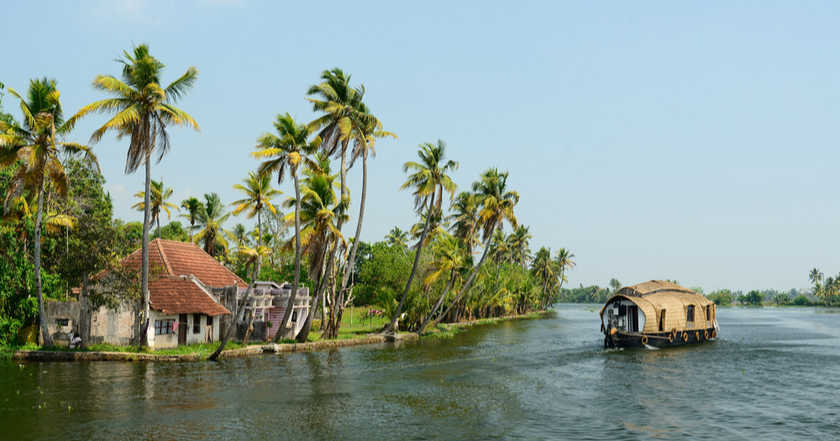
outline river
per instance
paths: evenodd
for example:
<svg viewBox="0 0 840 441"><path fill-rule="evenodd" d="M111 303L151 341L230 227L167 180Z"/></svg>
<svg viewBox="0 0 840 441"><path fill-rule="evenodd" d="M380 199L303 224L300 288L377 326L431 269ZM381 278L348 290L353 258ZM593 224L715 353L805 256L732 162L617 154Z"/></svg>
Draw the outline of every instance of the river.
<svg viewBox="0 0 840 441"><path fill-rule="evenodd" d="M717 315L721 328L718 341L682 348L655 350L603 350L596 305L561 305L542 317L475 326L451 338L418 341L225 360L221 362L151 363L34 363L0 362L0 439L145 439L149 440L240 439L420 440L425 439L568 439L587 440L685 439L743 440L748 439L840 439L840 310L801 308L720 308Z"/></svg>

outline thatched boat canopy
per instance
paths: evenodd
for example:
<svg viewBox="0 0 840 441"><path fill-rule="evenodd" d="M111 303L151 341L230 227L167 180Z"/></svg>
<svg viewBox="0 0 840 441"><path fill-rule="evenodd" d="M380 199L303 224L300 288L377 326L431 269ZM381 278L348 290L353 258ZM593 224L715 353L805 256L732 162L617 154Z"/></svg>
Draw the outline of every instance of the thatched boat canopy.
<svg viewBox="0 0 840 441"><path fill-rule="evenodd" d="M600 314L604 318L604 309L618 301L628 301L638 306L645 316L642 333L656 333L674 329L678 331L711 327L715 317L715 307L714 303L695 291L667 281L656 280L621 288L613 297L609 299L601 309ZM694 322L688 322L689 307L692 307ZM663 321L662 311L666 311Z"/></svg>

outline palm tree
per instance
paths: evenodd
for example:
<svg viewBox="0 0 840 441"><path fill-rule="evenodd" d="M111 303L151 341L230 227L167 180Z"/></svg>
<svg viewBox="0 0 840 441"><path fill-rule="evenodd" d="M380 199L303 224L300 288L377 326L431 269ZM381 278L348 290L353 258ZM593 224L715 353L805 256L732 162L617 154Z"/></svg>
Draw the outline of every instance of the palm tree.
<svg viewBox="0 0 840 441"><path fill-rule="evenodd" d="M189 239L191 243L193 240L193 233L198 213L202 208L201 202L196 198L191 196L181 202L181 208L187 210L187 213L178 215L181 217L184 217L190 221L190 234Z"/></svg>
<svg viewBox="0 0 840 441"><path fill-rule="evenodd" d="M50 186L59 197L66 198L69 183L59 156L83 154L87 163L99 170L97 160L90 148L76 143L56 141L56 135L67 136L73 128L73 120L64 122L62 107L59 99L60 95L54 80L42 79L30 80L26 100L13 89L9 88L9 93L21 100L20 106L23 116L23 125L13 125L0 120L0 167L15 167L5 201L6 209L12 200L19 199L25 190L34 191L37 196L37 205L34 238L34 263L35 285L41 333L45 347L53 347L53 342L47 327L43 298L41 272L41 234L44 205L44 191L48 181Z"/></svg>
<svg viewBox="0 0 840 441"><path fill-rule="evenodd" d="M265 247L259 246L255 248L241 246L239 249L239 254L246 258L245 271L252 267L252 271L249 285L246 291L239 310L224 336L219 346L209 358L209 360L213 361L217 360L233 333L237 323L241 321L249 298L260 272L261 260L270 251ZM236 293L237 298L239 293Z"/></svg>
<svg viewBox="0 0 840 441"><path fill-rule="evenodd" d="M225 213L225 209L216 193L204 194L205 204L199 212L197 216L197 226L200 230L194 237L194 243L204 242L204 252L214 257L216 256L216 245L217 243L223 247L226 253L228 248L228 244L225 237L232 237L231 233L222 228L222 224L228 219L231 213Z"/></svg>
<svg viewBox="0 0 840 441"><path fill-rule="evenodd" d="M537 253L533 260L533 265L531 269L531 274L539 280L543 282L543 286L542 290L543 300L540 307L544 309L549 300L549 296L546 292L548 285L556 283L559 273L559 269L555 263L551 258L551 253L549 248L542 247Z"/></svg>
<svg viewBox="0 0 840 441"><path fill-rule="evenodd" d="M414 189L415 209L419 213L426 209L426 220L424 228L417 245L413 266L397 308L384 332L389 334L394 332L395 326L404 305L405 300L417 269L423 247L432 219L438 216L441 209L444 192L450 193L450 203L453 199L457 187L447 174L458 169L458 163L451 160L446 161L446 145L442 140L438 140L437 144L425 143L419 145L418 155L420 162L408 161L403 168L404 172L413 171L406 182L401 186L399 190Z"/></svg>
<svg viewBox="0 0 840 441"><path fill-rule="evenodd" d="M145 190L141 274L141 306L145 320L138 320L138 331L136 335L142 340L148 326L148 276L149 266L148 249L150 221L151 171L151 160L154 150L158 149L158 163L170 148L169 137L166 128L171 125L186 126L200 132L199 125L189 114L174 106L194 85L198 77L198 69L190 66L183 75L164 88L159 83L165 65L151 55L147 43L135 47L132 54L124 52L122 75L122 81L110 75L97 75L93 82L94 89L110 94L113 98L97 101L82 108L70 121L76 120L92 113L116 114L111 119L93 133L90 142L95 144L109 131L116 132L118 141L125 137L130 137L125 173L132 175L140 165L145 165ZM147 345L146 341L139 341L140 346Z"/></svg>
<svg viewBox="0 0 840 441"><path fill-rule="evenodd" d="M248 233L246 228L242 223L237 223L231 231L231 232L237 243L237 246L240 247L246 246L248 243L248 237L247 239Z"/></svg>
<svg viewBox="0 0 840 441"><path fill-rule="evenodd" d="M530 232L530 227L520 226L513 231L509 237L509 245L512 255L514 261L524 268L527 268L527 262L530 258L529 239L533 238Z"/></svg>
<svg viewBox="0 0 840 441"><path fill-rule="evenodd" d="M621 282L614 278L611 278L609 285L614 290L612 291L617 292L622 286Z"/></svg>
<svg viewBox="0 0 840 441"><path fill-rule="evenodd" d="M396 134L382 130L382 123L372 115L364 103L359 103L359 111L361 116L358 120L355 130L350 132L350 136L353 141L354 146L350 168L358 158L362 158L362 188L356 232L352 242L350 251L345 263L338 298L334 303L338 307L336 316L333 321L336 336L341 325L341 319L345 306L345 298L350 275L355 267L355 259L360 239L365 209L367 186L367 162L368 156L376 157L375 144L376 139L387 137L397 138ZM362 93L365 88L361 87Z"/></svg>
<svg viewBox="0 0 840 441"><path fill-rule="evenodd" d="M407 247L408 233L395 226L389 233L389 234L385 236L385 240L388 245L392 247L396 246L400 247L405 248Z"/></svg>
<svg viewBox="0 0 840 441"><path fill-rule="evenodd" d="M472 255L472 250L482 243L476 238L479 210L475 194L468 192L460 192L456 197L451 206L452 214L445 219L452 224L453 231L453 235L461 240L467 248L468 254Z"/></svg>
<svg viewBox="0 0 840 441"><path fill-rule="evenodd" d="M174 189L164 186L162 177L160 181L151 181L151 196L150 200L151 208L151 223L157 223L158 237L161 240L160 214L161 210L165 211L169 220L171 216L170 208L180 211L179 207L167 201L172 195ZM146 203L145 191L140 191L133 196L143 199L131 207L144 212Z"/></svg>
<svg viewBox="0 0 840 441"><path fill-rule="evenodd" d="M453 236L444 232L434 244L434 253L435 259L433 263L434 271L424 280L424 284L430 286L438 280L444 274L449 273L449 280L441 295L431 310L429 314L415 333L421 335L443 303L443 302L458 276L458 272L464 265L466 261L466 255L465 251L461 246L461 242Z"/></svg>
<svg viewBox="0 0 840 441"><path fill-rule="evenodd" d="M294 205L295 209L294 217L295 231L295 270L291 294L279 329L274 338L274 342L279 341L290 319L299 285L301 252L302 252L300 211L301 207L301 195L298 170L301 165L315 171L320 171L320 167L309 156L317 150L321 142L321 137L316 137L309 142L312 130L307 126L297 123L288 112L283 115L277 115L274 124L277 135L270 133L264 133L257 140L257 151L250 155L256 158L265 160L259 167L259 174L269 179L276 172L278 184L282 183L288 170L294 181L295 193Z"/></svg>
<svg viewBox="0 0 840 441"><path fill-rule="evenodd" d="M476 196L476 201L479 207L479 219L482 229L482 236L484 243L484 251L480 260L447 310L436 319L432 326L436 326L443 317L447 316L467 291L486 258L491 248L490 241L497 228L501 228L505 220L514 228L519 225L514 213L514 208L520 199L518 193L507 188L508 171L500 173L496 168L490 168L482 174L480 180L472 183L472 189Z"/></svg>
<svg viewBox="0 0 840 441"><path fill-rule="evenodd" d="M262 233L261 212L263 208L267 208L271 213L276 213L276 209L271 202L272 199L282 194L282 192L271 187L271 175L249 172L249 176L242 181L246 185L236 184L232 188L245 194L246 197L230 204L236 206L232 214L237 216L247 209L247 218L252 219L255 215L258 219L258 236L257 245L262 246Z"/></svg>
<svg viewBox="0 0 840 441"><path fill-rule="evenodd" d="M560 248L555 255L555 264L557 265L559 272L559 276L560 283L558 287L558 292L562 287L563 282L567 281L565 274L567 269L572 270L576 265L575 261L570 260L576 256L565 248ZM546 307L551 305L554 299L552 297Z"/></svg>
<svg viewBox="0 0 840 441"><path fill-rule="evenodd" d="M344 242L337 225L347 220L348 199L339 200L334 190L336 175L330 175L329 161L326 156L316 156L316 168L308 168L303 171L306 176L300 187L301 198L285 200L284 207L300 204L299 215L300 233L296 235L296 246L299 238L303 253L307 252L309 256L309 276L317 285L310 312L297 338L298 341L305 342L310 331L313 318L326 286L326 282L333 267L333 261L338 242ZM325 262L328 252L331 258Z"/></svg>

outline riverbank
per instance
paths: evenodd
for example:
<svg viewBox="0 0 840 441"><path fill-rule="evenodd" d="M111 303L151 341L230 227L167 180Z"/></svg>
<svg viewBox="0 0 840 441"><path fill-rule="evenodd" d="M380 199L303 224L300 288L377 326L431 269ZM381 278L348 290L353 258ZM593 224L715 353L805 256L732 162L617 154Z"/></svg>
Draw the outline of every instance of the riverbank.
<svg viewBox="0 0 840 441"><path fill-rule="evenodd" d="M258 344L225 350L221 354L221 358L228 358L277 353L332 349L342 347L384 343L388 341L410 341L422 338L448 338L474 325L489 324L510 320L540 316L548 311L540 311L521 315L516 315L494 318L481 319L450 324L442 324L420 336L415 333L402 333L391 335L371 334L361 337L311 341L304 343ZM208 345L195 345L195 352L183 353L175 353L189 347L180 347L176 349L163 350L158 353L154 352L78 350L71 350L66 348L19 350L12 351L11 358L16 361L37 362L55 361L60 362L107 361L134 362L172 362L205 361L219 345L217 343ZM228 345L239 346L235 342Z"/></svg>

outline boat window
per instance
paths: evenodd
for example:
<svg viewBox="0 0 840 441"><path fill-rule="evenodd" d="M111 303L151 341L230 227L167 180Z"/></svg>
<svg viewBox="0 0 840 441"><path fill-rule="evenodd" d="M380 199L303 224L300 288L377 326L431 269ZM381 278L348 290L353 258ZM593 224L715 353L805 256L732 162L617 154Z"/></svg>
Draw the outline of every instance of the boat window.
<svg viewBox="0 0 840 441"><path fill-rule="evenodd" d="M660 333L665 331L665 324L666 310L662 310L660 314L659 329Z"/></svg>
<svg viewBox="0 0 840 441"><path fill-rule="evenodd" d="M709 305L707 305L706 308L706 321L710 321L711 319L711 315L710 313L711 309Z"/></svg>
<svg viewBox="0 0 840 441"><path fill-rule="evenodd" d="M694 322L694 305L688 305L687 308L687 322Z"/></svg>

